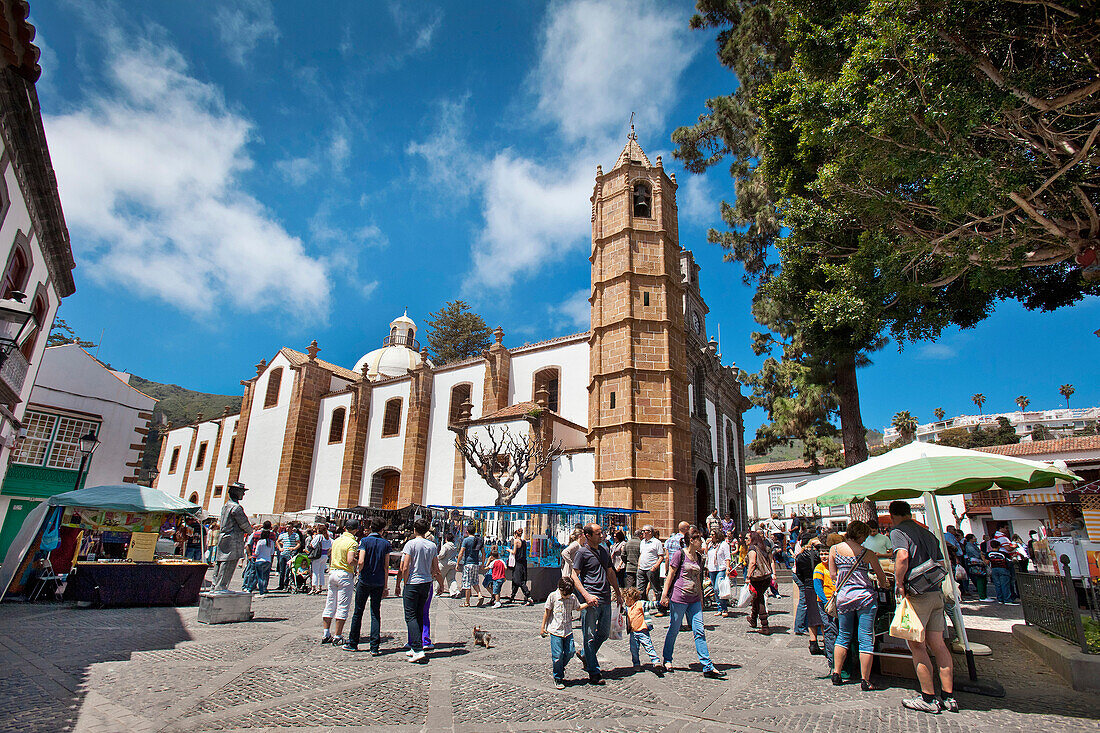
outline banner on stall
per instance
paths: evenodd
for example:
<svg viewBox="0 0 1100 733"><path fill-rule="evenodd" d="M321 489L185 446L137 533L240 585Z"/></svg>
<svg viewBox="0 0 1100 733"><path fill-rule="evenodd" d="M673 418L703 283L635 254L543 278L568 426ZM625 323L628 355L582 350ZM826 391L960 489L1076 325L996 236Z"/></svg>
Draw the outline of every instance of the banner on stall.
<svg viewBox="0 0 1100 733"><path fill-rule="evenodd" d="M66 507L62 524L100 531L136 532L157 533L169 515L163 512L131 512L107 510L79 507Z"/></svg>

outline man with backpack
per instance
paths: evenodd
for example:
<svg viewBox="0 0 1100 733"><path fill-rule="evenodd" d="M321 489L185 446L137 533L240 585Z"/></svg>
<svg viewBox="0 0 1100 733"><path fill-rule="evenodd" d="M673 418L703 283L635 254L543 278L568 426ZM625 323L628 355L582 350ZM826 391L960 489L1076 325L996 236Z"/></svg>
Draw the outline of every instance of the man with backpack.
<svg viewBox="0 0 1100 733"><path fill-rule="evenodd" d="M903 706L910 709L937 714L944 710L959 712L959 706L953 695L953 659L943 637L945 628L943 595L940 586L947 573L942 552L934 534L913 520L910 506L906 501L892 501L889 507L893 528L889 539L895 551L895 573L896 593L899 603L905 598L911 604L925 629L925 642L908 641L920 687L920 697L903 700ZM943 695L942 699L936 697L929 650L935 659Z"/></svg>

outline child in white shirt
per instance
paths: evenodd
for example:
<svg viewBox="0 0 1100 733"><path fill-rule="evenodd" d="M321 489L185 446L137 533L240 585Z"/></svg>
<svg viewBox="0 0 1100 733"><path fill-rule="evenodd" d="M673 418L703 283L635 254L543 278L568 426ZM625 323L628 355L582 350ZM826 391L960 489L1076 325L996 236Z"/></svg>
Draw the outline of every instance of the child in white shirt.
<svg viewBox="0 0 1100 733"><path fill-rule="evenodd" d="M557 689L564 689L564 675L566 664L575 653L575 648L572 630L573 613L587 608L588 604L579 602L575 594L575 587L571 578L563 577L559 581L557 590L551 593L546 602L544 615L540 634L544 637L550 635L554 683Z"/></svg>

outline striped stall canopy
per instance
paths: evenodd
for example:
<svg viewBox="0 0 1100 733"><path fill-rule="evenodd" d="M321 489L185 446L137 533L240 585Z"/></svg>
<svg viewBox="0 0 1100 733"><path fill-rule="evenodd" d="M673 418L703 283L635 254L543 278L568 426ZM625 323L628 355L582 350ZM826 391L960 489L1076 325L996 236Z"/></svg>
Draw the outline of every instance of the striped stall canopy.
<svg viewBox="0 0 1100 733"><path fill-rule="evenodd" d="M1017 494L1013 495L1010 501L1010 505L1014 506L1033 505L1039 505L1053 503L1058 503L1066 501L1065 495L1059 492L1042 492L1038 493Z"/></svg>

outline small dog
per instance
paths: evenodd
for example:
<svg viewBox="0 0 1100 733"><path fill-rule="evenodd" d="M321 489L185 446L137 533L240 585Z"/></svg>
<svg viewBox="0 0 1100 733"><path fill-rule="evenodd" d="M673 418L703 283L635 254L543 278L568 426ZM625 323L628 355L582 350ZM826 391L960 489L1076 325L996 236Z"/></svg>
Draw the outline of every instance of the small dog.
<svg viewBox="0 0 1100 733"><path fill-rule="evenodd" d="M479 645L485 647L486 649L490 648L491 638L491 634L482 630L479 626L475 626L472 633L475 645Z"/></svg>

